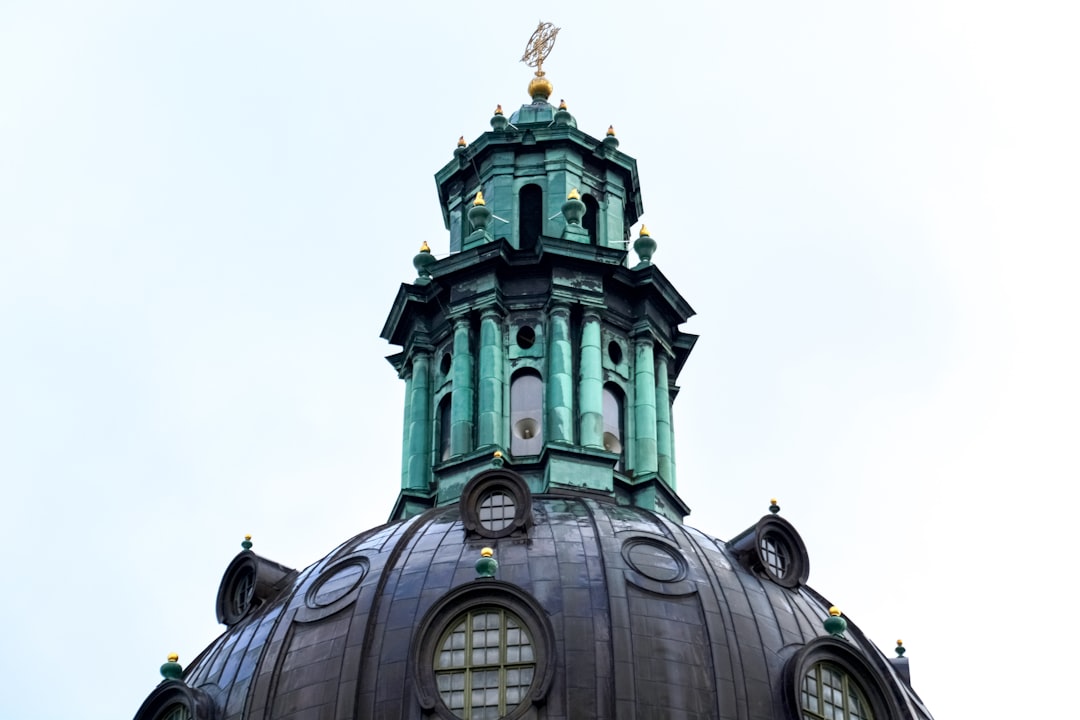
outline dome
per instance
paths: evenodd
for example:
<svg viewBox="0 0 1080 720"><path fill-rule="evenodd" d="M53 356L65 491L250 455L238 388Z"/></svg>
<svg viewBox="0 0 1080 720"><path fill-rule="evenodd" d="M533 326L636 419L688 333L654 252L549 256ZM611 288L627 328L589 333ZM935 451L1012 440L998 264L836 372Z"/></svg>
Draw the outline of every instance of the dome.
<svg viewBox="0 0 1080 720"><path fill-rule="evenodd" d="M191 703L196 718L389 718L455 717L795 718L806 680L824 662L859 688L850 695L866 712L846 717L929 718L898 670L852 624L835 636L824 628L830 604L803 584L809 564L795 528L778 516L769 514L729 544L650 511L583 494L530 494L524 481L510 470L498 469L477 475L458 502L359 534L301 573L291 572L245 549L229 567L222 582L219 603L241 596L227 630L184 670L184 679L163 682L158 694L175 684L173 699ZM482 547L493 549L494 572L480 564ZM136 719L156 717L147 705Z"/></svg>

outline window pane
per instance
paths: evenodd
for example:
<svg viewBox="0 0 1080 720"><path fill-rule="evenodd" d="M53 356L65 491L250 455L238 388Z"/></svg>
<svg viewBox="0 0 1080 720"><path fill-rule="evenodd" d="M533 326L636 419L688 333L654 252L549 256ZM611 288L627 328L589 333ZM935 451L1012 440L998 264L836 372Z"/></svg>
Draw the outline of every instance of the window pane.
<svg viewBox="0 0 1080 720"><path fill-rule="evenodd" d="M520 620L507 611L493 608L479 610L464 614L450 626L435 654L436 686L444 705L458 718L502 718L525 700L535 673L531 637Z"/></svg>
<svg viewBox="0 0 1080 720"><path fill-rule="evenodd" d="M839 666L828 663L816 663L804 676L800 692L803 720L873 720L873 716L863 692L852 678Z"/></svg>

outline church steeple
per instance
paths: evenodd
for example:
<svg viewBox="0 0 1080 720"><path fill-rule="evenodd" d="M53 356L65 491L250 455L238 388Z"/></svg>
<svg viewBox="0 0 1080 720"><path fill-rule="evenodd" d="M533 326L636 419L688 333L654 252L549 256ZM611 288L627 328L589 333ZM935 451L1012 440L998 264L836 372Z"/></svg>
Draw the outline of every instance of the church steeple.
<svg viewBox="0 0 1080 720"><path fill-rule="evenodd" d="M392 518L408 517L434 505L456 501L468 480L497 461L524 477L533 493L576 491L607 494L619 502L655 510L679 521L690 511L677 496L671 413L678 375L696 339L678 328L694 311L651 261L656 244L643 227L634 247L641 261L629 269L627 246L642 209L636 162L620 150L611 128L601 141L578 129L565 101L555 108L548 101L553 85L540 68L558 31L541 23L522 58L538 69L529 88L531 100L507 119L498 106L488 131L468 145L461 140L452 160L435 175L451 254L436 261L429 251L416 255L417 280L402 285L381 335L403 350L389 358L406 384L401 493Z"/></svg>

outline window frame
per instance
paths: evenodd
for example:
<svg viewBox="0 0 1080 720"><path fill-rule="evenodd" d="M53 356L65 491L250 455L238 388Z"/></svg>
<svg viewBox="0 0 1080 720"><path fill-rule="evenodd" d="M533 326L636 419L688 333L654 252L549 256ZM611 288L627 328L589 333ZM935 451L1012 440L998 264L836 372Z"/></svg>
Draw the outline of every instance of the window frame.
<svg viewBox="0 0 1080 720"><path fill-rule="evenodd" d="M465 613L483 609L497 609L507 611L517 618L531 639L535 666L532 681L518 705L500 716L500 720L514 720L521 717L535 706L545 703L555 675L555 635L547 614L536 599L516 586L496 579L482 579L451 590L430 608L417 626L410 653L414 684L420 704L424 711L434 713L445 720L462 720L442 700L436 674L437 656L448 633Z"/></svg>

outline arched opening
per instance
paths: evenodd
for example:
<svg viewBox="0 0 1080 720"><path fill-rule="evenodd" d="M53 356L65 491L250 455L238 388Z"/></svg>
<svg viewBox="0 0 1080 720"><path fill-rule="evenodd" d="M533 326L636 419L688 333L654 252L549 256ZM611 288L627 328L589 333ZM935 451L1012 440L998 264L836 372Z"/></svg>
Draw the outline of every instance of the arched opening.
<svg viewBox="0 0 1080 720"><path fill-rule="evenodd" d="M624 459L625 455L623 446L624 426L624 404L622 391L617 385L608 384L603 387L602 400L603 424L603 444L606 451L619 454L619 459L615 468L620 471L624 470Z"/></svg>
<svg viewBox="0 0 1080 720"><path fill-rule="evenodd" d="M444 461L450 458L452 453L451 446L452 426L451 403L451 394L447 393L442 399L438 407L437 422L437 431L439 454L440 461Z"/></svg>
<svg viewBox="0 0 1080 720"><path fill-rule="evenodd" d="M586 194L581 197L586 207L585 213L582 219L582 225L588 232L590 243L595 244L599 244L598 227L598 220L600 209L598 201L591 194Z"/></svg>
<svg viewBox="0 0 1080 720"><path fill-rule="evenodd" d="M539 374L533 370L523 370L514 375L511 382L510 392L511 454L522 456L539 454L543 446L543 382Z"/></svg>
<svg viewBox="0 0 1080 720"><path fill-rule="evenodd" d="M543 192L539 185L529 184L522 187L519 193L519 249L533 249L536 245L542 232L543 224Z"/></svg>

